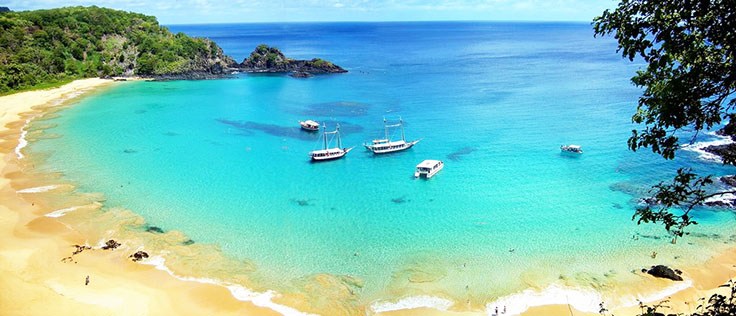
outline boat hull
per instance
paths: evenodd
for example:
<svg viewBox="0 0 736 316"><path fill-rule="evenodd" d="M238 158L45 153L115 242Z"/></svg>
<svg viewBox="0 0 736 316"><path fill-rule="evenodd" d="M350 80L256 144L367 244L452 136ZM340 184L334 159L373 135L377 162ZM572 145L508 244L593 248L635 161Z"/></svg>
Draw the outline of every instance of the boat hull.
<svg viewBox="0 0 736 316"><path fill-rule="evenodd" d="M350 148L342 149L339 151L335 151L320 155L315 152L310 153L311 161L314 162L318 162L329 161L339 159L343 157L354 148L352 147Z"/></svg>
<svg viewBox="0 0 736 316"><path fill-rule="evenodd" d="M393 146L391 146L387 148L382 148L383 146L368 145L368 144L364 145L367 149L371 151L375 154L385 154L397 152L405 150L412 148L415 144L419 142L419 140L415 140L415 141L405 143L401 145Z"/></svg>

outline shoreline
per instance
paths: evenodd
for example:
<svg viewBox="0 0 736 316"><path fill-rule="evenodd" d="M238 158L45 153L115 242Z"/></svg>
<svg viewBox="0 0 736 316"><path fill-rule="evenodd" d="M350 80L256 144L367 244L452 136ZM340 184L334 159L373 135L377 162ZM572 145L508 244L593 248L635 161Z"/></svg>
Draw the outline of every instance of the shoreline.
<svg viewBox="0 0 736 316"><path fill-rule="evenodd" d="M40 180L24 175L22 144L25 136L33 133L25 130L28 122L74 98L111 86L114 80L96 79L77 80L58 88L23 92L0 97L0 140L0 169L4 171L0 181L0 271L0 289L4 293L0 298L0 309L3 315L121 315L140 314L161 315L180 314L259 315L279 315L275 311L235 299L227 289L219 285L194 282L183 282L152 266L135 263L128 259L128 254L118 250L106 251L93 248L69 257L75 249L73 245L89 245L95 243L89 237L53 217L45 216L54 205L46 205L35 196L40 192L57 192L67 194L74 189L70 184L60 184L52 175ZM66 217L78 212L98 210L102 204L88 203L74 209ZM25 191L12 187L17 182L26 187ZM64 263L62 258L74 258Z"/></svg>
<svg viewBox="0 0 736 316"><path fill-rule="evenodd" d="M58 178L48 176L40 181L24 173L22 150L27 143L26 137L34 132L26 130L29 123L73 98L112 85L113 80L95 79L83 79L54 89L24 92L0 97L3 108L0 117L0 136L4 140L0 146L0 168L4 171L0 182L0 195L3 201L0 205L0 273L8 277L0 278L0 289L9 294L0 297L0 311L14 313L47 314L68 314L72 313L118 315L134 313L154 314L243 314L250 315L305 314L296 309L275 303L273 291L256 292L239 285L207 278L180 276L164 265L165 261L155 256L145 264L130 262L128 255L149 246L144 243L128 245L113 251L91 249L73 257L74 263L66 263L59 260L73 253L75 244L96 246L111 236L99 236L95 238L56 219L62 216L74 217L99 211L102 205L99 197L76 198L75 203L60 206L37 199L35 193L51 192L60 195L68 195L75 189L72 184L59 183ZM735 275L736 251L732 249L720 256L712 259L700 269L690 269L685 272L693 278L693 285L670 295L676 301L709 296L714 289ZM386 309L380 312L373 311L371 306L363 306L365 314L386 315L490 315L495 312L488 302L484 310L468 311L456 310L441 298L425 296L429 300L447 308L430 308L419 301L399 306L409 298L397 298L394 305L402 309ZM570 297L554 294L554 300L513 293L497 300L515 296L544 300L544 305L527 304L527 309L513 311L525 315L567 314L574 309L576 315L599 315L588 310L582 312L565 304L564 300L570 301ZM615 314L627 315L636 312L638 307L611 308ZM297 306L305 304L300 297L282 297L275 300L289 302ZM121 218L143 226L142 219L132 214L125 214ZM653 278L651 284L643 285L643 290L664 284ZM621 297L633 294L621 288ZM32 303L38 300L50 303L43 306ZM90 284L85 286L86 276L90 276ZM20 183L22 187L12 187L13 183ZM128 308L124 313L119 310L123 306ZM691 308L698 304L692 304L681 308ZM108 220L119 221L119 216Z"/></svg>

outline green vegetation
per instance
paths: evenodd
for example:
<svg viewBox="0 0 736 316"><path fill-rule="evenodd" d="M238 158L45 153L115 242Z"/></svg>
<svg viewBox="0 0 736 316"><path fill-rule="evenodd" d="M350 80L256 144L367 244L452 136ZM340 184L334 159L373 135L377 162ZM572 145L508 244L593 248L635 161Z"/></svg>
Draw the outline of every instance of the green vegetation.
<svg viewBox="0 0 736 316"><path fill-rule="evenodd" d="M188 37L182 33L173 34L166 28L159 25L155 17L135 13L96 7L73 7L45 10L0 13L0 94L84 77L129 76L155 76L185 74L195 72L219 74L234 62L222 53L221 48L208 39Z"/></svg>
<svg viewBox="0 0 736 316"><path fill-rule="evenodd" d="M642 130L633 130L628 143L630 150L649 148L666 159L673 159L679 146L678 132L685 129L696 132L714 129L725 123L721 134L736 139L736 45L736 8L731 0L621 0L615 11L607 10L594 20L595 35L614 35L623 56L631 60L640 59L647 63L646 69L639 70L631 82L645 90L639 99L637 111L631 121L643 125ZM683 167L670 183L662 182L652 188L655 204L637 209L633 218L639 222L662 224L673 237L673 243L685 234L688 226L697 224L689 214L693 208L701 204L708 198L736 191L712 192L708 187L712 182L711 176L700 176ZM715 294L707 299L701 299L700 304L691 316L736 315L736 284L732 281L722 286L731 289L727 295ZM666 300L653 306L641 305L641 316L665 315L660 311L668 309ZM724 164L736 165L736 148L732 147L720 152ZM607 311L601 306L601 315Z"/></svg>
<svg viewBox="0 0 736 316"><path fill-rule="evenodd" d="M332 67L334 66L331 62L323 60L319 58L315 58L311 60L306 62L307 67L308 66L320 68L327 67Z"/></svg>
<svg viewBox="0 0 736 316"><path fill-rule="evenodd" d="M646 69L639 70L631 82L645 90L639 101L637 111L632 118L633 122L643 124L643 130L633 130L628 143L630 149L649 148L666 159L673 159L679 146L678 132L685 129L696 132L711 130L726 122L723 134L736 139L736 101L733 97L736 90L736 22L736 8L731 1L723 0L697 1L661 0L622 0L614 11L608 10L594 20L595 35L606 35L613 34L618 42L618 48L622 55L630 60L641 59L647 63ZM639 209L634 216L640 222L662 223L668 232L674 235L673 242L684 234L687 227L696 224L689 215L690 211L709 197L732 192L707 192L707 185L713 181L708 177L701 177L687 169L680 169L671 184L661 183L653 188L654 196L659 203ZM736 165L736 150L724 150L721 155L725 164Z"/></svg>

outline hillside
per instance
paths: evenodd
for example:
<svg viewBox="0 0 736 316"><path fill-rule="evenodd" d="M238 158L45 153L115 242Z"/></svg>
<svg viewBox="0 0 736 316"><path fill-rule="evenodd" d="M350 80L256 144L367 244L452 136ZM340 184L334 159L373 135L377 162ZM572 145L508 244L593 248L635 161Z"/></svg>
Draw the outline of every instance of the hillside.
<svg viewBox="0 0 736 316"><path fill-rule="evenodd" d="M167 78L206 78L221 75L227 72L228 68L236 64L230 57L226 56L217 44L206 38L192 38L182 33L173 34L166 28L159 25L155 17L93 6L89 7L69 7L56 9L0 13L0 94L46 83L86 77L129 76L145 76Z"/></svg>

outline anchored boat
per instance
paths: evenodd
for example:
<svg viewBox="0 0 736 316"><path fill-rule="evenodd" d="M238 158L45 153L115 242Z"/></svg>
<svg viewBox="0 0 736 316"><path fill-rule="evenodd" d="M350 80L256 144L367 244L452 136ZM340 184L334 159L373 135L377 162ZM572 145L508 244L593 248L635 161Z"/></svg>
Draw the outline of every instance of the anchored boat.
<svg viewBox="0 0 736 316"><path fill-rule="evenodd" d="M582 149L580 145L575 145L571 144L569 145L562 145L560 148L563 153L567 152L568 153L581 154L583 153Z"/></svg>
<svg viewBox="0 0 736 316"><path fill-rule="evenodd" d="M308 120L304 121L299 121L299 123L302 129L309 131L318 131L320 127L320 125L316 122L312 120Z"/></svg>
<svg viewBox="0 0 736 316"><path fill-rule="evenodd" d="M339 124L337 124L335 131L329 132L326 131L326 126L323 124L324 131L322 136L323 140L323 149L319 150L311 151L309 155L312 161L323 161L337 159L341 158L346 155L346 154L355 147L346 148L342 148L342 145L339 130ZM334 139L336 137L337 147L329 148L328 135L334 135Z"/></svg>
<svg viewBox="0 0 736 316"><path fill-rule="evenodd" d="M390 126L384 118L385 139L378 139L374 140L370 143L363 144L364 146L375 154L381 154L395 152L411 148L422 139L419 139L407 142L405 136L403 125L403 120L399 117L399 123L391 125ZM401 129L401 140L392 141L390 140L389 133L390 128L395 128L398 127Z"/></svg>
<svg viewBox="0 0 736 316"><path fill-rule="evenodd" d="M444 165L442 161L436 160L425 160L417 165L414 175L416 179L417 178L423 177L427 179L431 178L433 176L438 172L443 169Z"/></svg>

